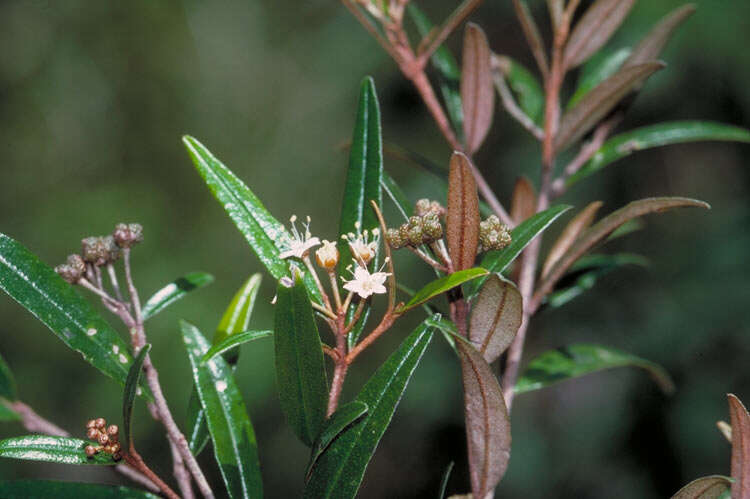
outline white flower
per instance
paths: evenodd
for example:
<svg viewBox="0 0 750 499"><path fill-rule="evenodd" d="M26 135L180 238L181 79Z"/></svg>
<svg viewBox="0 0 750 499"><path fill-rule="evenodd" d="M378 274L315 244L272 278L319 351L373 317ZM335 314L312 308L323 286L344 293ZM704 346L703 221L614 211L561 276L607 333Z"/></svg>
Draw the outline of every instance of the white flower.
<svg viewBox="0 0 750 499"><path fill-rule="evenodd" d="M297 229L295 223L297 219L296 214L290 218L292 233L292 238L286 237L283 242L284 250L278 256L283 259L292 257L301 258L305 257L309 253L310 249L320 244L319 238L312 236L309 230L310 220L309 215L306 221L304 233L300 234Z"/></svg>
<svg viewBox="0 0 750 499"><path fill-rule="evenodd" d="M386 293L386 289L384 285L385 280L390 274L383 272L375 272L371 274L366 268L359 265L355 269L353 275L353 279L345 282L344 289L358 294L361 298L365 299L374 294L381 294Z"/></svg>
<svg viewBox="0 0 750 499"><path fill-rule="evenodd" d="M360 223L358 222L354 225L357 230L357 234L351 233L342 235L342 239L346 240L356 263L362 266L367 266L374 257L378 246L380 231L376 228L369 232L366 230L360 232ZM372 241L369 241L370 233L372 236Z"/></svg>
<svg viewBox="0 0 750 499"><path fill-rule="evenodd" d="M339 260L339 253L335 242L331 242L327 240L323 240L322 246L315 252L316 261L319 266L328 270L332 270L337 264Z"/></svg>

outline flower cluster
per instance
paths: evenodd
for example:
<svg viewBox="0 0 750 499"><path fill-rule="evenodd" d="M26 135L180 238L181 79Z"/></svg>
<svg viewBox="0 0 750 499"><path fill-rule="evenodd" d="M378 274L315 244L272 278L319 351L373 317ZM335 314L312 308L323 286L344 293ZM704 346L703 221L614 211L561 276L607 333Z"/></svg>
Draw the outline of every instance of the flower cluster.
<svg viewBox="0 0 750 499"><path fill-rule="evenodd" d="M119 429L117 425L111 425L107 426L107 421L103 418L89 420L86 426L87 430L87 438L98 442L99 446L89 445L85 447L85 454L90 458L100 452L104 452L111 455L115 461L122 458L122 449L119 440Z"/></svg>
<svg viewBox="0 0 750 499"><path fill-rule="evenodd" d="M492 250L500 250L506 247L511 243L512 239L508 226L502 223L496 215L492 215L480 223L479 238L479 247L478 252L482 252Z"/></svg>

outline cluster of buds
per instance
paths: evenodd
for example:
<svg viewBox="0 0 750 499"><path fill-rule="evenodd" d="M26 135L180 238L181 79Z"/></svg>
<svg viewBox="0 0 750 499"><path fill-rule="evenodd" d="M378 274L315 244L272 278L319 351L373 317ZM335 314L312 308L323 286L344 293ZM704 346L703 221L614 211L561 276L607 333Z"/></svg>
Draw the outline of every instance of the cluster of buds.
<svg viewBox="0 0 750 499"><path fill-rule="evenodd" d="M424 198L417 201L414 212L418 216L424 216L428 214L433 213L441 217L445 215L445 208L437 201Z"/></svg>
<svg viewBox="0 0 750 499"><path fill-rule="evenodd" d="M482 252L492 250L500 250L508 246L512 240L508 226L502 223L496 215L492 215L480 223L479 238L479 245L478 252Z"/></svg>
<svg viewBox="0 0 750 499"><path fill-rule="evenodd" d="M430 211L421 216L415 215L409 218L408 222L404 223L397 229L387 229L386 239L391 248L398 249L406 246L417 247L424 244L431 244L442 238L443 234L443 228L440 222L439 214Z"/></svg>
<svg viewBox="0 0 750 499"><path fill-rule="evenodd" d="M107 426L107 421L103 418L89 420L86 426L87 430L87 437L91 440L98 442L99 446L89 445L85 447L85 452L88 457L92 457L101 451L111 455L115 461L122 458L122 450L119 441L119 429L117 425L111 425Z"/></svg>
<svg viewBox="0 0 750 499"><path fill-rule="evenodd" d="M93 236L82 239L81 244L81 253L69 255L66 263L55 267L55 271L69 283L74 284L86 275L87 265L98 267L113 263L119 259L122 248L129 248L143 240L143 230L141 224L117 224L113 234L105 236Z"/></svg>

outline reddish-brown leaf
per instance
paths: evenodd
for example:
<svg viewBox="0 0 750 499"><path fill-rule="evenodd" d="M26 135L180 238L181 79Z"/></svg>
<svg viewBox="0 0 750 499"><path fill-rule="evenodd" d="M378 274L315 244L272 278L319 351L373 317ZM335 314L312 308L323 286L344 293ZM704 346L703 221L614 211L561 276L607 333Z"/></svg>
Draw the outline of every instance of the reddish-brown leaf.
<svg viewBox="0 0 750 499"><path fill-rule="evenodd" d="M491 53L486 36L480 27L470 22L466 29L464 39L460 88L463 109L465 144L467 152L471 155L480 147L489 130L494 112L494 91L491 67Z"/></svg>
<svg viewBox="0 0 750 499"><path fill-rule="evenodd" d="M520 293L513 283L504 279L496 274L491 274L482 287L477 297L472 303L469 331L469 336L472 343L483 356L488 363L492 363L509 347L522 323L523 300Z"/></svg>
<svg viewBox="0 0 750 499"><path fill-rule="evenodd" d="M448 201L446 220L446 235L450 257L452 259L454 271L464 270L473 267L477 252L480 218L478 197L476 184L471 170L470 161L467 156L455 151L450 162Z"/></svg>
<svg viewBox="0 0 750 499"><path fill-rule="evenodd" d="M518 224L535 214L537 201L534 187L530 180L525 175L518 178L513 191L510 216L513 221Z"/></svg>
<svg viewBox="0 0 750 499"><path fill-rule="evenodd" d="M623 65L623 67L633 66L657 59L670 39L674 31L683 23L695 12L696 8L695 4L687 4L673 11L661 20L642 40L633 50L628 58Z"/></svg>
<svg viewBox="0 0 750 499"><path fill-rule="evenodd" d="M549 71L549 66L547 56L545 50L545 46L537 25L525 1L523 0L513 0L514 8L529 46L536 61L542 75L546 76Z"/></svg>
<svg viewBox="0 0 750 499"><path fill-rule="evenodd" d="M728 397L730 413L730 419L732 430L732 442L731 475L734 480L732 487L732 499L746 499L750 498L750 415L740 400L734 394L729 394Z"/></svg>
<svg viewBox="0 0 750 499"><path fill-rule="evenodd" d="M546 276L554 265L567 250L573 245L575 241L582 232L591 225L597 212L603 204L600 200L590 203L590 204L570 221L561 234L555 242L550 250L543 266L542 277Z"/></svg>
<svg viewBox="0 0 750 499"><path fill-rule="evenodd" d="M555 284L575 261L603 240L615 230L629 220L654 212L660 212L679 207L698 207L711 209L707 203L693 199L677 197L663 197L659 198L648 198L632 202L602 219L581 234L574 244L564 253L542 281L534 298L543 297L551 291Z"/></svg>
<svg viewBox="0 0 750 499"><path fill-rule="evenodd" d="M587 60L603 46L622 23L634 4L636 0L597 0L585 13L572 32L565 48L564 57L564 64L566 68L570 69L581 64Z"/></svg>
<svg viewBox="0 0 750 499"><path fill-rule="evenodd" d="M731 482L727 477L717 475L699 478L691 482L678 491L671 499L717 499L730 490Z"/></svg>
<svg viewBox="0 0 750 499"><path fill-rule="evenodd" d="M661 62L651 62L622 69L595 87L572 108L563 115L555 141L555 148L559 151L564 149L583 136L611 112L623 98L630 94L633 89L642 85L647 78L657 71L664 68L665 64Z"/></svg>
<svg viewBox="0 0 750 499"><path fill-rule="evenodd" d="M490 367L480 353L468 343L459 340L455 342L460 354L464 390L465 418L470 473L473 498L485 498L499 483L507 468L510 455L511 442L510 421L500 386Z"/></svg>

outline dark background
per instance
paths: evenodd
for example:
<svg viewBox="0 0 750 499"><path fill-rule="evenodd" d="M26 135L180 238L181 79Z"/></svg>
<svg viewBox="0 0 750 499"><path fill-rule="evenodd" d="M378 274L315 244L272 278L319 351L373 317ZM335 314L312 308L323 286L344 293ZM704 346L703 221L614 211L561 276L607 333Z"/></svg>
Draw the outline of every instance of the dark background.
<svg viewBox="0 0 750 499"><path fill-rule="evenodd" d="M253 188L279 220L310 213L315 234L334 239L347 159L340 147L351 135L358 83L365 74L374 75L381 100L385 139L446 165L450 152L417 97L390 60L336 0L180 1L131 0L127 2L0 0L0 230L18 239L52 266L65 258L84 236L109 232L116 221L140 221L146 228L146 242L135 251L135 275L143 296L192 269L212 272L218 281L151 320L148 332L165 391L178 421L183 421L192 380L177 325L178 318L190 319L210 335L231 296L248 275L263 268L196 174L179 140L184 132L196 136ZM732 391L750 403L748 259L750 214L747 145L713 143L677 146L638 153L578 185L563 200L579 207L602 198L607 213L633 199L658 195L686 195L711 202L712 211L687 210L648 218L646 228L606 248L642 253L653 261L649 269L623 269L601 280L595 289L562 309L541 313L531 326L528 354L578 341L611 345L663 364L676 379L677 392L665 398L643 372L619 368L518 397L513 414L513 453L497 497L666 498L693 477L729 472L729 446L715 428L715 421L728 418L725 394ZM670 67L652 78L621 129L667 120L701 118L750 127L750 4L744 0L706 0L663 54ZM361 497L435 497L442 471L452 459L458 463L448 491L458 493L468 490L458 365L449 349L437 337L418 369L365 477ZM86 419L97 416L119 420L121 388L85 363L10 298L0 297L0 350L16 374L22 399L53 421L81 437ZM271 341L244 346L238 376L258 437L267 497L293 497L299 494L307 452L283 423L275 391ZM500 110L477 162L506 205L518 174L538 179L539 147ZM493 49L532 64L509 1L488 0L471 18L485 28ZM41 477L114 482L119 479L108 471L2 460L0 478ZM641 1L608 47L630 46L660 17L681 3L674 0ZM164 476L171 476L167 446L142 405L136 408L135 433L140 451ZM419 319L417 312L392 331L355 368L344 393L348 398ZM385 165L412 198L440 195L439 181L389 157ZM252 327L271 328L273 283L266 275ZM431 274L407 254L395 260L403 280L417 287ZM434 20L446 16L457 1L422 2ZM210 449L200 459L221 489ZM533 12L547 25L543 0L529 0ZM18 423L0 427L2 437L25 433ZM459 35L449 45L458 50Z"/></svg>

